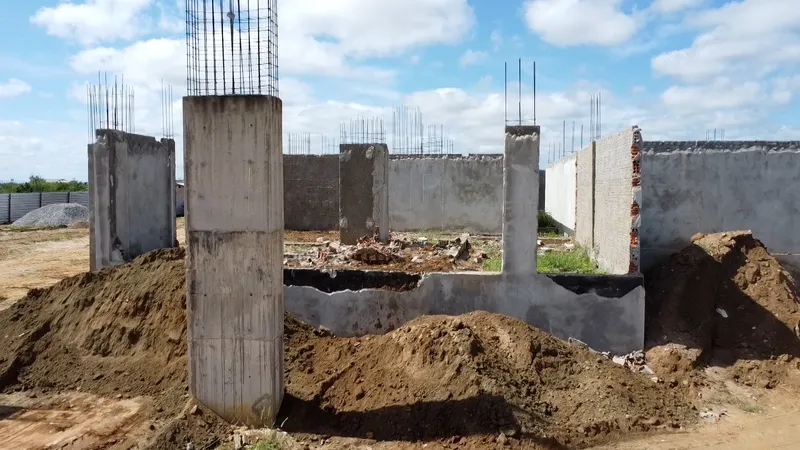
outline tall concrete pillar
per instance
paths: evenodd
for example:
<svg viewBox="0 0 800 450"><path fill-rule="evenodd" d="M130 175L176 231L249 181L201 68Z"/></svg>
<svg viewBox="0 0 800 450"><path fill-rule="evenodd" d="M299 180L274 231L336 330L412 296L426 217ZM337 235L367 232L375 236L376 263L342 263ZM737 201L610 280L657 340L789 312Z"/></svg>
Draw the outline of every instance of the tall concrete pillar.
<svg viewBox="0 0 800 450"><path fill-rule="evenodd" d="M340 240L343 244L350 245L356 244L358 239L365 236L373 236L377 232L379 240L386 243L389 234L388 187L388 172L389 154L387 144L340 144L339 178Z"/></svg>
<svg viewBox="0 0 800 450"><path fill-rule="evenodd" d="M539 190L539 158L540 126L505 126L505 140L503 176L503 189L504 193L502 239L503 250L502 261L502 273L512 275L522 275L535 274L537 270L537 250L538 222L537 217Z"/></svg>
<svg viewBox="0 0 800 450"><path fill-rule="evenodd" d="M196 399L229 422L258 427L273 425L283 397L283 322L284 306L282 273L284 212L283 203L282 106L280 98L260 95L184 97L183 102L185 161L187 260L187 310L189 353L189 387Z"/></svg>
<svg viewBox="0 0 800 450"><path fill-rule="evenodd" d="M157 141L154 137L132 134L115 130L104 129L96 131L96 141L88 146L89 176L90 242L90 271L128 262L140 255L156 249L174 247L176 238L175 221L175 144L170 138Z"/></svg>

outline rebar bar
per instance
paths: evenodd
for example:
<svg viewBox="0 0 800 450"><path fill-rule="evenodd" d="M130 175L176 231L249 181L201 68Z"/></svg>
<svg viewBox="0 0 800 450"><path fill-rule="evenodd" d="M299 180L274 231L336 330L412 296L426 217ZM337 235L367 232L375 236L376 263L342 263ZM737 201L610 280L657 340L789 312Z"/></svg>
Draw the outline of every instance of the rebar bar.
<svg viewBox="0 0 800 450"><path fill-rule="evenodd" d="M171 84L165 84L162 78L161 89L161 104L162 126L162 137L166 139L174 139L174 120L173 103L174 105L173 89Z"/></svg>
<svg viewBox="0 0 800 450"><path fill-rule="evenodd" d="M386 143L386 132L383 119L378 117L367 118L360 116L356 117L340 125L340 144L371 144Z"/></svg>
<svg viewBox="0 0 800 450"><path fill-rule="evenodd" d="M311 155L336 154L339 152L338 141L325 135L319 133L301 132L303 133L293 132L287 134L287 141L284 146L284 153L294 155Z"/></svg>
<svg viewBox="0 0 800 450"><path fill-rule="evenodd" d="M230 95L263 95L278 96L278 45L277 0L185 0L185 27L187 58L187 94L191 96Z"/></svg>
<svg viewBox="0 0 800 450"><path fill-rule="evenodd" d="M99 130L111 130L129 133L135 133L134 95L134 88L125 84L122 76L113 75L110 81L107 73L98 73L98 79L97 84L87 83L87 109L89 133L89 143L95 143Z"/></svg>

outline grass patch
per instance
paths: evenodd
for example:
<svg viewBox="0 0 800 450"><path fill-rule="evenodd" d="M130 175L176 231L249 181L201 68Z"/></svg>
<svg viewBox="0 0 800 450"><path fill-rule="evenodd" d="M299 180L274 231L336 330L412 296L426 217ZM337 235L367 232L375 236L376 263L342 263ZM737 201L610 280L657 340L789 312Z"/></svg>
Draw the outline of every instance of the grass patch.
<svg viewBox="0 0 800 450"><path fill-rule="evenodd" d="M549 252L537 256L537 268L539 273L565 273L596 274L601 273L597 268L585 249L577 247L573 249L565 252Z"/></svg>
<svg viewBox="0 0 800 450"><path fill-rule="evenodd" d="M261 439L252 444L246 445L245 444L245 448L249 450L281 450L281 446L279 442L272 438L267 438L265 439ZM234 448L233 443L225 442L216 449L219 450L233 450Z"/></svg>

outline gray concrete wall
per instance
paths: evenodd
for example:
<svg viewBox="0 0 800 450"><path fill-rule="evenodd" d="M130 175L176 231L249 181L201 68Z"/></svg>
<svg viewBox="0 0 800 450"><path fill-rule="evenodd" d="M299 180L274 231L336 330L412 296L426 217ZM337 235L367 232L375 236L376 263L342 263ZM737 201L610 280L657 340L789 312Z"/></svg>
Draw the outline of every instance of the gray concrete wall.
<svg viewBox="0 0 800 450"><path fill-rule="evenodd" d="M365 236L379 235L380 240L384 241L388 240L389 222L388 197L388 150L385 144L341 144L339 159L339 219L340 239L343 244L352 245Z"/></svg>
<svg viewBox="0 0 800 450"><path fill-rule="evenodd" d="M575 233L576 211L576 155L572 155L550 164L546 169L547 177L549 181L545 187L545 195L546 211L558 222L560 231L571 235Z"/></svg>
<svg viewBox="0 0 800 450"><path fill-rule="evenodd" d="M458 315L478 310L502 314L517 318L562 339L577 338L597 350L623 354L642 349L644 342L644 291L640 276L598 277L584 276L587 289L569 290L547 275L535 274L519 277L510 277L500 274L460 273L434 273L425 275L416 289L408 291L365 289L356 291L350 290L327 293L310 286L285 286L286 308L311 324L325 327L340 336L354 336L366 334L381 334L398 327L408 321L425 314L439 314ZM591 284L597 282L605 284L627 286L615 294L606 293Z"/></svg>
<svg viewBox="0 0 800 450"><path fill-rule="evenodd" d="M649 268L663 258L687 245L693 234L748 229L780 259L800 267L800 180L800 142L707 141L703 142L686 141L674 142L645 141L643 147L642 186L646 207L642 211L641 243L643 268Z"/></svg>
<svg viewBox="0 0 800 450"><path fill-rule="evenodd" d="M186 191L187 275L188 368L190 392L201 402L227 421L257 427L272 426L283 397L283 325L284 303L282 276L284 215L282 135L282 104L280 98L252 95L183 98Z"/></svg>
<svg viewBox="0 0 800 450"><path fill-rule="evenodd" d="M284 194L285 228L292 230L333 230L338 229L339 200L339 155L284 155Z"/></svg>
<svg viewBox="0 0 800 450"><path fill-rule="evenodd" d="M594 245L593 250L599 267L606 272L614 274L623 274L631 272L638 272L638 210L641 204L641 194L639 190L639 177L638 173L639 159L638 149L635 155L633 150L641 141L641 136L637 127L630 127L615 135L609 136L595 143L595 184ZM637 204L634 218L632 218L633 204Z"/></svg>
<svg viewBox="0 0 800 450"><path fill-rule="evenodd" d="M580 151L576 154L576 190L575 194L576 198L575 203L575 239L583 248L591 249L595 247L595 232L594 228L595 208L595 146L593 141L585 148Z"/></svg>
<svg viewBox="0 0 800 450"><path fill-rule="evenodd" d="M90 199L90 268L94 270L129 261L140 255L156 249L173 247L176 239L175 226L175 155L174 140L158 141L152 137L100 129L96 143L88 145Z"/></svg>
<svg viewBox="0 0 800 450"><path fill-rule="evenodd" d="M460 229L477 233L500 233L502 216L502 155L472 156L437 156L391 159L389 166L389 209L391 230Z"/></svg>

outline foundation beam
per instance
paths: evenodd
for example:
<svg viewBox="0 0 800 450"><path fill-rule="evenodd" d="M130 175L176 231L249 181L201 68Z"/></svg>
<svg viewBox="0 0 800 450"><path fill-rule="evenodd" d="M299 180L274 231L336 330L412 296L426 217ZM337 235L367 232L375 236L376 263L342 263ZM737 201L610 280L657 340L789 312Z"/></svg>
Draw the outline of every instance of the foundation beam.
<svg viewBox="0 0 800 450"><path fill-rule="evenodd" d="M272 426L283 398L283 324L284 304L282 274L284 210L282 136L282 102L278 97L255 95L184 97L183 102L185 153L187 264L187 312L189 352L189 388L196 399L229 422L255 427Z"/></svg>

